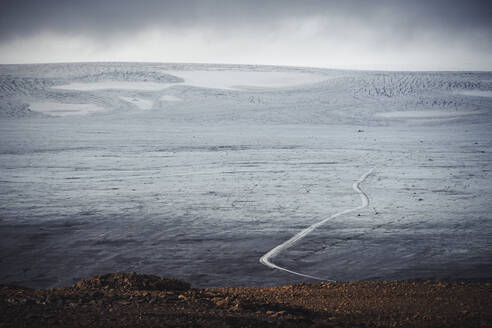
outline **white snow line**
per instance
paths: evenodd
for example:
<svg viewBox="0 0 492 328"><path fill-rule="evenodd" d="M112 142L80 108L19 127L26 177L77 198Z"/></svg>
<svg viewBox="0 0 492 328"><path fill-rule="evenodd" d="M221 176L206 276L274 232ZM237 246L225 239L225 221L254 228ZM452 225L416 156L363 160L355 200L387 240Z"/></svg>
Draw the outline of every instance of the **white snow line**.
<svg viewBox="0 0 492 328"><path fill-rule="evenodd" d="M339 212L323 220L316 223L301 231L288 240L274 248L262 256L259 260L261 263L271 268L280 270L291 273L296 275L323 281L330 281L334 282L334 280L325 279L301 273L281 267L271 262L271 260L285 250L291 247L311 232L328 221L342 215L366 208L369 204L369 199L366 193L360 189L360 184L372 173L374 169L372 169L360 177L357 181L353 183L352 187L361 197L362 204L359 206Z"/></svg>

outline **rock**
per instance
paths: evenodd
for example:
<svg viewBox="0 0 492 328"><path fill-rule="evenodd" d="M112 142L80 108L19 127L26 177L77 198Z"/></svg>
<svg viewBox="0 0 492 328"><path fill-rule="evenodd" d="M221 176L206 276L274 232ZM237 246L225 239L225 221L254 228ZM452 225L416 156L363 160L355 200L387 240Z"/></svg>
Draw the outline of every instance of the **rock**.
<svg viewBox="0 0 492 328"><path fill-rule="evenodd" d="M218 307L220 307L226 304L228 300L229 299L217 298L219 297L214 297L213 299L212 297L212 302Z"/></svg>
<svg viewBox="0 0 492 328"><path fill-rule="evenodd" d="M136 290L166 290L183 291L191 289L191 285L185 282L173 279L169 279L151 275L139 275L135 273L125 274L127 273L113 273L111 274L100 275L89 279L83 279L76 283L74 287L78 289L102 289L106 288L111 289Z"/></svg>

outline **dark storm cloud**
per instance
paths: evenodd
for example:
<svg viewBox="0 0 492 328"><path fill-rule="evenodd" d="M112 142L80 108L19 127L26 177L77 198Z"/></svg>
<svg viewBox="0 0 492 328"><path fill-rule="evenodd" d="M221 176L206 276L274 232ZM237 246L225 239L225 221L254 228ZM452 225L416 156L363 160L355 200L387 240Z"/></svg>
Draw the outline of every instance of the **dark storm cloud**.
<svg viewBox="0 0 492 328"><path fill-rule="evenodd" d="M87 0L83 1L69 0L3 0L0 5L0 40L33 35L42 31L83 35L95 38L111 37L139 31L146 28L155 28L163 30L209 28L219 31L241 28L261 29L272 27L286 19L304 19L312 16L333 17L343 17L364 27L373 29L390 28L393 38L417 37L422 31L436 33L448 38L472 32L492 36L492 1L469 1L438 0L403 1L390 0L302 1L280 0L276 1L260 0L191 0L163 1L151 0L141 1L119 0Z"/></svg>

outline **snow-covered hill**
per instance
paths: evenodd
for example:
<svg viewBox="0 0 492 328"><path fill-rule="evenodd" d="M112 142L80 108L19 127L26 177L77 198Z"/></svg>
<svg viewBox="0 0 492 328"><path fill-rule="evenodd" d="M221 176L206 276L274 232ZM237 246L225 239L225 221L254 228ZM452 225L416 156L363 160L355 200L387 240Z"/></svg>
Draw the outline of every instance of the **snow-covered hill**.
<svg viewBox="0 0 492 328"><path fill-rule="evenodd" d="M0 117L20 117L36 115L36 103L47 103L74 105L93 105L104 110L104 114L138 109L142 107L156 110L151 114L158 116L160 111L166 111L166 120L234 121L238 119L266 123L350 123L372 120L376 114L389 111L419 110L423 111L441 109L450 112L481 113L490 108L492 103L491 96L480 96L492 91L492 73L444 72L371 72L253 66L164 64L99 64L0 65ZM161 99L167 96L174 96L185 102L172 104ZM232 105L237 110L230 110ZM207 107L214 107L212 112ZM202 115L206 107L206 115Z"/></svg>

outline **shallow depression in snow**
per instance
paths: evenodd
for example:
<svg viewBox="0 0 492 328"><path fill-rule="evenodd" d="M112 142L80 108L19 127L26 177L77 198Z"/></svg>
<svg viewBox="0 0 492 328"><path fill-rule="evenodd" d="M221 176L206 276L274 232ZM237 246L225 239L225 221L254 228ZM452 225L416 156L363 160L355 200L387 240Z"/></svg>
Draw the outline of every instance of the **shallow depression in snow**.
<svg viewBox="0 0 492 328"><path fill-rule="evenodd" d="M250 71L228 70L194 70L184 71L166 71L166 73L185 79L184 83L169 83L118 81L80 82L76 82L63 85L54 86L53 89L77 91L88 91L118 89L123 90L157 91L166 89L175 85L183 85L204 88L216 89L237 90L274 89L317 83L327 79L326 76L309 73L291 72L270 72ZM170 101L177 100L171 96L164 96L163 100Z"/></svg>

